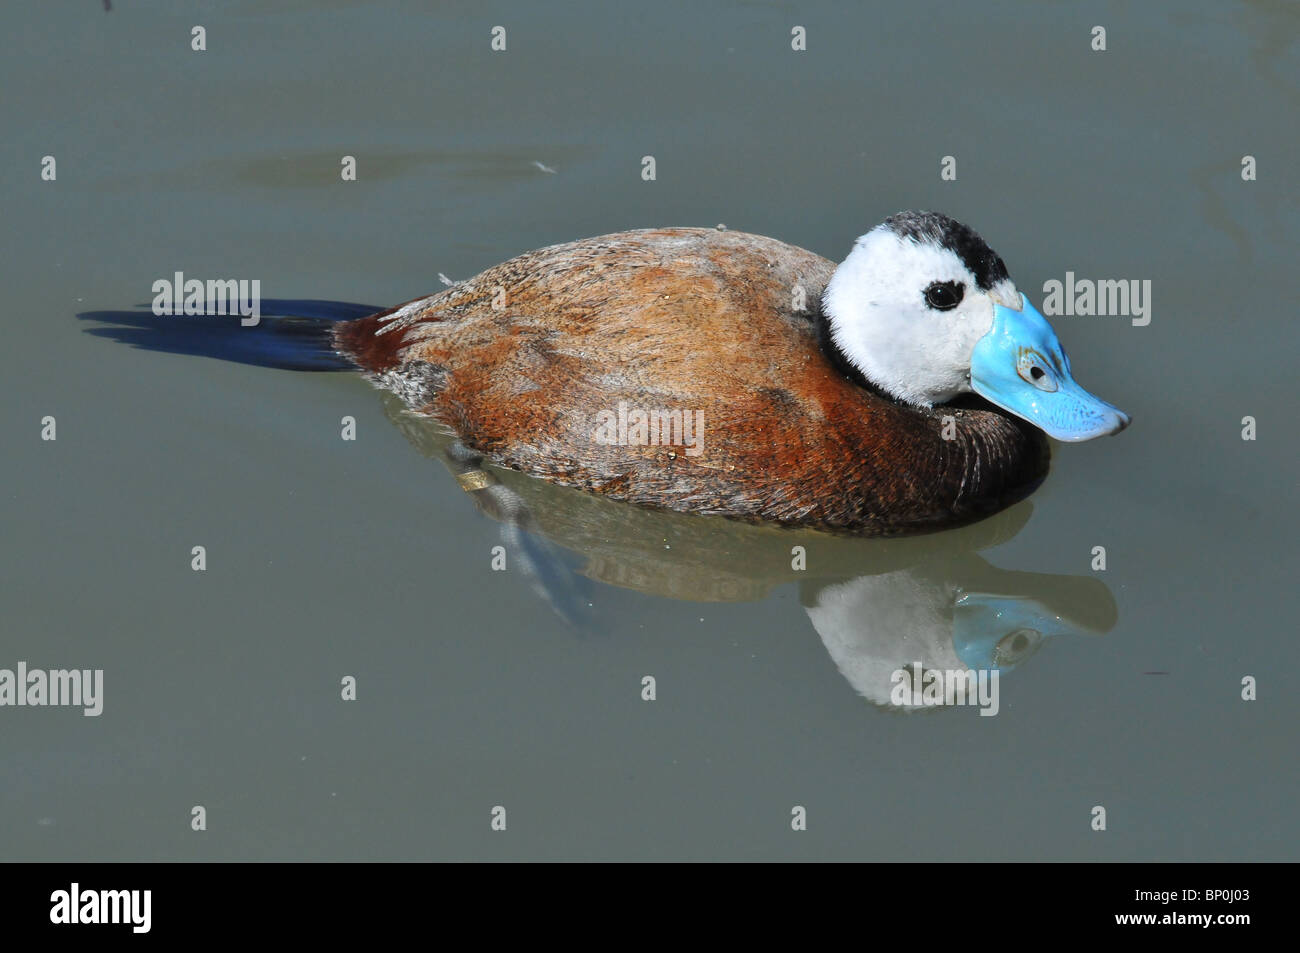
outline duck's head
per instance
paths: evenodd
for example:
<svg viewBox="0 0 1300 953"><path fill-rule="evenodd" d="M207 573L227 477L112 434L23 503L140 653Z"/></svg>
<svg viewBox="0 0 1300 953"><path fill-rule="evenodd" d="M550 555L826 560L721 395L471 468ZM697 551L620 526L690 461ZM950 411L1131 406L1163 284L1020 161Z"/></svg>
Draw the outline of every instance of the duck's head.
<svg viewBox="0 0 1300 953"><path fill-rule="evenodd" d="M1081 441L1123 430L1130 417L1084 390L1073 379L1068 360L1051 326L1013 284L1002 260L974 231L944 215L931 212L906 212L895 215L858 239L851 253L837 268L823 295L823 309L831 345L843 360L875 386L900 401L927 407L971 390L1062 441Z"/></svg>

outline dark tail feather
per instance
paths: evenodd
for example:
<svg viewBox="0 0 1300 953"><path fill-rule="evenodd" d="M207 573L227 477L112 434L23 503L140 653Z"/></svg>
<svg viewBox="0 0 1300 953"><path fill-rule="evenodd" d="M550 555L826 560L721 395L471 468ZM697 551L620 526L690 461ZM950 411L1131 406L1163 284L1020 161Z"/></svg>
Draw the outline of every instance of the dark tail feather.
<svg viewBox="0 0 1300 953"><path fill-rule="evenodd" d="M239 315L154 315L146 305L130 311L95 311L80 313L77 318L109 326L86 329L88 333L144 349L170 353L197 355L257 366L306 371L326 371L352 369L355 365L335 352L330 331L333 324L368 316L384 309L370 305L310 299L271 299L260 302L261 318L257 325L243 326Z"/></svg>

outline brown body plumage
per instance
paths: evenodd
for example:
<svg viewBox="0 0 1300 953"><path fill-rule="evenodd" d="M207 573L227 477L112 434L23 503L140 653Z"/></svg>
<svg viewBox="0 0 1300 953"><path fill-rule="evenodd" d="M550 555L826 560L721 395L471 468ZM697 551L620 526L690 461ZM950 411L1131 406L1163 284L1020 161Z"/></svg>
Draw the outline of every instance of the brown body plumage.
<svg viewBox="0 0 1300 953"><path fill-rule="evenodd" d="M825 529L877 534L927 531L970 521L1022 499L1040 483L1049 466L1046 440L1035 428L990 406L915 408L887 398L837 365L819 343L820 295L836 266L818 255L768 238L722 230L675 228L631 231L546 248L517 257L434 295L335 328L335 347L419 412L448 424L464 444L494 462L558 483L641 505ZM634 409L703 413L703 452L689 455L681 445L620 445L598 440L601 423L622 404Z"/></svg>

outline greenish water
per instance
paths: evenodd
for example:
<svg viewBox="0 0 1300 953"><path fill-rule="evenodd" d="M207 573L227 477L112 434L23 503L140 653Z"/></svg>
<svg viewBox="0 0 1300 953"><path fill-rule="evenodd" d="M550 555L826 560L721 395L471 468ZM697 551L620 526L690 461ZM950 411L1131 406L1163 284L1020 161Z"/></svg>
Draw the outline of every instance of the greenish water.
<svg viewBox="0 0 1300 953"><path fill-rule="evenodd" d="M1297 859L1295 616L1294 262L1300 13L1287 3L905 5L871 13L828 3L668 3L617 11L608 5L333 3L103 4L89 0L11 12L2 40L5 283L2 667L104 669L104 710L0 707L0 857L7 859ZM637 226L728 224L842 259L855 237L897 209L930 207L973 225L993 244L1031 300L1064 275L1151 280L1151 318L1053 317L1081 384L1135 416L1132 429L1112 439L1055 448L1052 476L1028 503L962 532L895 542L800 537L810 568L790 569L791 537L714 520L653 516L504 475L583 577L593 625L577 634L545 606L523 573L489 570L501 533L440 463L441 440L354 374L310 375L128 348L88 334L77 313L149 302L153 281L173 274L260 279L263 295L397 304L533 247ZM1013 593L1064 619L1003 677L996 718L971 707L902 715L873 704L879 673L921 651L942 658L972 625L953 604L966 591ZM341 156L357 156L358 181L340 181ZM792 26L807 27L807 52L790 50ZM206 26L207 51L190 50L192 25ZM507 27L507 51L491 52L492 26ZM1089 49L1094 24L1107 27L1107 51ZM190 570L192 546L207 547L207 571ZM1242 156L1257 157L1258 180L1241 180ZM345 415L357 418L357 441L338 439ZM807 831L791 831L792 806L807 808ZM340 700L340 679L356 677L357 700ZM488 826L495 805L508 809L507 831ZM1243 677L1258 679L1258 701L1241 700ZM940 180L941 157L956 158L956 181ZM57 180L40 180L44 155L57 158ZM191 830L193 806L207 808L207 831ZM57 418L57 441L41 441L43 417ZM1090 829L1094 805L1106 807L1107 831ZM1258 440L1240 439L1244 416L1257 419ZM644 155L656 156L657 180L641 180Z"/></svg>

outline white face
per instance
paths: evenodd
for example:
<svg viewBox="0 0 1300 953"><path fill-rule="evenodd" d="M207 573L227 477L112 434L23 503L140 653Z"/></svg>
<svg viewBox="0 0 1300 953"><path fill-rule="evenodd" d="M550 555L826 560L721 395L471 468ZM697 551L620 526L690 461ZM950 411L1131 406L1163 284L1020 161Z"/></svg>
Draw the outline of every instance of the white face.
<svg viewBox="0 0 1300 953"><path fill-rule="evenodd" d="M860 237L848 257L836 270L825 291L822 303L834 341L848 360L874 384L898 400L926 407L970 390L970 362L975 343L992 328L994 303L1018 309L1021 299L1011 280L1003 280L987 291L978 288L974 277L956 253L939 245L901 237L884 225Z"/></svg>

